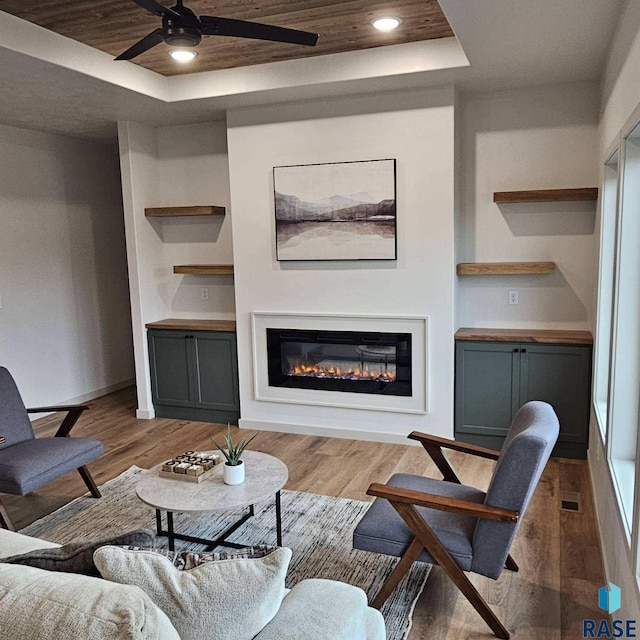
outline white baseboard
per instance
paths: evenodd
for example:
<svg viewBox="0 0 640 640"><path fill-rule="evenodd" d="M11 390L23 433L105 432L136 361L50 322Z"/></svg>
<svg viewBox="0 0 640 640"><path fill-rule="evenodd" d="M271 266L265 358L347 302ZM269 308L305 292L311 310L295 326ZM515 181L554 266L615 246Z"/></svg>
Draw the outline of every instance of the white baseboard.
<svg viewBox="0 0 640 640"><path fill-rule="evenodd" d="M103 396L126 388L135 384L135 378L131 378L112 384L66 400L60 404L76 404L91 401Z"/></svg>
<svg viewBox="0 0 640 640"><path fill-rule="evenodd" d="M103 396L126 388L135 384L135 378L128 378L128 379L90 391L90 392L55 402L54 405L68 405L85 403ZM45 413L41 414L30 414L30 420L33 421L53 414L49 413Z"/></svg>
<svg viewBox="0 0 640 640"><path fill-rule="evenodd" d="M153 409L149 410L145 410L137 409L136 412L136 418L139 419L149 420L155 418L155 410Z"/></svg>
<svg viewBox="0 0 640 640"><path fill-rule="evenodd" d="M596 525L598 542L600 549L605 580L607 584L609 583L611 574L609 569L609 565L605 547L604 547L602 534L603 528L603 523L601 519L598 507L598 501L596 487L594 483L592 463L591 458L595 453L593 448L589 448L587 452L587 458L590 486L596 519ZM598 441L595 446L601 447L601 445Z"/></svg>
<svg viewBox="0 0 640 640"><path fill-rule="evenodd" d="M294 423L276 422L245 419L240 418L239 427L244 429L317 436L387 443L419 446L418 442L408 440L406 435L394 433L366 431L336 427L327 427Z"/></svg>

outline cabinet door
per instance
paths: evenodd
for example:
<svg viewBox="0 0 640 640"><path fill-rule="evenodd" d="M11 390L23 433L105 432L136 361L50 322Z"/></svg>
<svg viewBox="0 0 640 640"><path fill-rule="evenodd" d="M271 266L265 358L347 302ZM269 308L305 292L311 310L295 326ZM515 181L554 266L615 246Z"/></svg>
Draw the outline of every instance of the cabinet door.
<svg viewBox="0 0 640 640"><path fill-rule="evenodd" d="M149 330L148 336L152 389L152 396L154 404L182 407L193 407L195 399L193 391L191 346L192 341L185 332L169 330L153 331Z"/></svg>
<svg viewBox="0 0 640 640"><path fill-rule="evenodd" d="M239 408L238 377L236 347L236 337L235 333L215 332L198 332L194 334L195 356L195 406L199 408L238 412Z"/></svg>
<svg viewBox="0 0 640 640"><path fill-rule="evenodd" d="M531 344L521 344L520 404L535 400L545 401L552 405L558 416L560 424L559 442L578 444L586 444L588 440L589 407L591 364L591 347Z"/></svg>
<svg viewBox="0 0 640 640"><path fill-rule="evenodd" d="M519 345L513 343L467 342L456 342L455 420L456 434L470 434L472 438L464 437L460 439L467 441L475 441L473 436L486 436L502 438L506 435L512 419L519 405Z"/></svg>

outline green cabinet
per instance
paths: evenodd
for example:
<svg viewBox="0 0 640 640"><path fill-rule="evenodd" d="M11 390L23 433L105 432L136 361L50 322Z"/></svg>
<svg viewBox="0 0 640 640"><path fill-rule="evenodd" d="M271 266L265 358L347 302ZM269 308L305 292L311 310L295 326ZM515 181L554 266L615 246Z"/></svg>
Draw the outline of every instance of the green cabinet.
<svg viewBox="0 0 640 640"><path fill-rule="evenodd" d="M458 440L497 449L501 447L513 417L519 408L528 401L539 400L547 402L554 407L560 422L560 436L553 455L574 458L585 458L588 445L588 437L591 366L591 346L526 343L457 341L456 346L455 414L455 436Z"/></svg>
<svg viewBox="0 0 640 640"><path fill-rule="evenodd" d="M237 423L239 416L239 401L236 334L232 332L164 330L148 330L148 339L153 403L158 417L163 417L214 422L226 422Z"/></svg>

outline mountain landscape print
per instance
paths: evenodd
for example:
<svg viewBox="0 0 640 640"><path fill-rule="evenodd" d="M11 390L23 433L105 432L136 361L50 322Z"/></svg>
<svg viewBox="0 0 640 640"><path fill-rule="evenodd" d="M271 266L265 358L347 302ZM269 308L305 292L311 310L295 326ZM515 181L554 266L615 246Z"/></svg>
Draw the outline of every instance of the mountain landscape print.
<svg viewBox="0 0 640 640"><path fill-rule="evenodd" d="M276 167L274 173L277 260L281 261L300 260L396 260L396 217L395 160L382 160Z"/></svg>

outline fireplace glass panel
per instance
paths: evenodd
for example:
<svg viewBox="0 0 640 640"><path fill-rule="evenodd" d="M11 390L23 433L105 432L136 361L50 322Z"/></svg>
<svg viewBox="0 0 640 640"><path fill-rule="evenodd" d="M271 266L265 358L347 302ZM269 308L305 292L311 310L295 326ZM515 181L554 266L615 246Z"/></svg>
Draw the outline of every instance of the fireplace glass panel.
<svg viewBox="0 0 640 640"><path fill-rule="evenodd" d="M390 395L411 396L411 334L385 333L368 333L337 331L318 331L267 329L267 337L269 368L269 384L273 386Z"/></svg>

